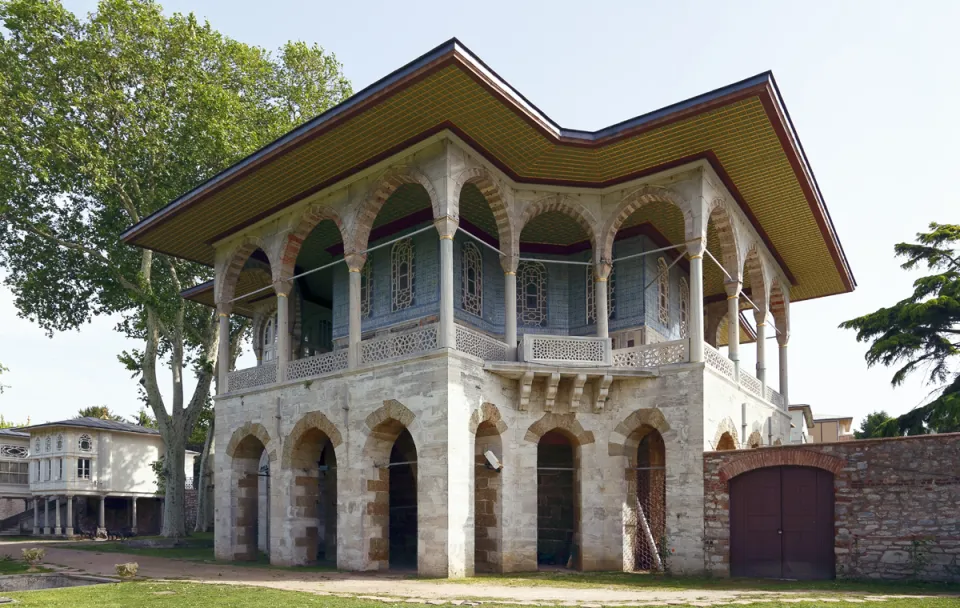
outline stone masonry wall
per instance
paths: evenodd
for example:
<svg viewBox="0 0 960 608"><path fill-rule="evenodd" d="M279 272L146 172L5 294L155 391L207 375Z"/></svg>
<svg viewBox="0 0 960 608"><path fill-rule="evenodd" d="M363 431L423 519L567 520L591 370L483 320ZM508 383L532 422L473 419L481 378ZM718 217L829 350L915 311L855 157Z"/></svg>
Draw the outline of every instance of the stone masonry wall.
<svg viewBox="0 0 960 608"><path fill-rule="evenodd" d="M729 576L729 479L739 473L763 466L791 464L835 470L835 557L837 578L901 579L960 582L960 434L921 436L708 453L704 455L705 530L704 540L706 569L715 575Z"/></svg>

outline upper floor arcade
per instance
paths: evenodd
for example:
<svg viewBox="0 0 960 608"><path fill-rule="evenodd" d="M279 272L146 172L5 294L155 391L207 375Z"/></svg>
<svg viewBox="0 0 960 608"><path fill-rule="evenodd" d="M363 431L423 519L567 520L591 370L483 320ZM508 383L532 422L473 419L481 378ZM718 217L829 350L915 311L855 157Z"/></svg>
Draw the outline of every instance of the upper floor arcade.
<svg viewBox="0 0 960 608"><path fill-rule="evenodd" d="M230 373L221 365L221 390L235 391L267 383L308 378L442 348L454 348L483 359L494 373L574 373L591 367L602 378L619 369L650 370L665 365L705 361L748 390L772 401L786 401L790 302L852 290L853 281L816 186L769 73L596 133L569 131L556 126L454 40L428 54L194 190L126 233L127 241L213 265L215 281L186 291L184 296L218 307L224 336L232 313L252 318L257 367ZM766 343L777 339L782 397L765 384ZM755 375L738 368L740 344L755 339L758 363ZM464 100L489 109L487 114L464 111ZM401 101L419 94L416 110ZM219 358L227 359L229 345L223 340ZM468 86L479 79L495 88ZM714 348L727 345L726 357Z"/></svg>

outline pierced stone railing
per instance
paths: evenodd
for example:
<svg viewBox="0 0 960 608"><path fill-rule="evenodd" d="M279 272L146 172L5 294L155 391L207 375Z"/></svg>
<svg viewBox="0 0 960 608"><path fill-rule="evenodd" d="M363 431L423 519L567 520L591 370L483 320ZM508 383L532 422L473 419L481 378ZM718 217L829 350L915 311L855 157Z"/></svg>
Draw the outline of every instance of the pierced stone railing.
<svg viewBox="0 0 960 608"><path fill-rule="evenodd" d="M430 351L438 348L438 324L427 325L409 330L385 335L366 340L361 343L361 359L363 363L370 363L407 355Z"/></svg>
<svg viewBox="0 0 960 608"><path fill-rule="evenodd" d="M467 327L457 324L455 328L456 332L456 349L460 351L477 357L486 361L504 361L508 360L509 347L506 343Z"/></svg>
<svg viewBox="0 0 960 608"><path fill-rule="evenodd" d="M608 366L612 364L611 343L609 338L541 335L533 334L524 334L522 344L522 358L526 362L570 366Z"/></svg>
<svg viewBox="0 0 960 608"><path fill-rule="evenodd" d="M295 360L288 363L287 370L287 380L294 380L310 377L341 370L347 368L348 362L348 351L344 349L319 354L315 356L307 358Z"/></svg>
<svg viewBox="0 0 960 608"><path fill-rule="evenodd" d="M768 402L772 403L782 409L784 409L786 405L785 400L782 395L768 386L767 386L765 390L765 397Z"/></svg>
<svg viewBox="0 0 960 608"><path fill-rule="evenodd" d="M236 391L271 384L277 382L277 361L271 361L255 367L229 372L227 381L228 387L228 392Z"/></svg>
<svg viewBox="0 0 960 608"><path fill-rule="evenodd" d="M685 363L689 361L689 339L684 339L673 341L663 342L612 350L613 366L617 367L638 368L650 368L679 363Z"/></svg>
<svg viewBox="0 0 960 608"><path fill-rule="evenodd" d="M740 386L749 392L761 398L764 398L764 393L762 384L757 378L741 369L740 372Z"/></svg>
<svg viewBox="0 0 960 608"><path fill-rule="evenodd" d="M704 357L706 364L720 373L732 381L736 382L736 370L734 362L726 357L716 349L708 343L704 343Z"/></svg>

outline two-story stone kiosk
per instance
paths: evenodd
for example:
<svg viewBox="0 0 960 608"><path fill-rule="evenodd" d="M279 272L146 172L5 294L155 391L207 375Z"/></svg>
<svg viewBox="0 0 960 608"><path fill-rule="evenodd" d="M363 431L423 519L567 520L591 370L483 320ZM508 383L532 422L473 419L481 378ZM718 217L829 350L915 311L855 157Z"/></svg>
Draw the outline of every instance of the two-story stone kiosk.
<svg viewBox="0 0 960 608"><path fill-rule="evenodd" d="M185 296L219 308L223 338L231 314L253 318L256 368L221 370L216 405L216 554L225 559L255 558L259 543L276 565L326 560L350 571L413 567L423 575L462 576L478 571L522 571L557 565L587 570L658 568L689 573L704 570L703 450L790 441L788 346L791 303L851 291L854 280L771 73L761 75L593 133L562 128L553 122L455 39L431 51L197 187L125 233L126 242L213 266L216 281L187 290ZM755 334L757 370L741 369L737 353ZM778 365L778 386L769 385L767 368ZM221 339L221 361L230 346Z"/></svg>

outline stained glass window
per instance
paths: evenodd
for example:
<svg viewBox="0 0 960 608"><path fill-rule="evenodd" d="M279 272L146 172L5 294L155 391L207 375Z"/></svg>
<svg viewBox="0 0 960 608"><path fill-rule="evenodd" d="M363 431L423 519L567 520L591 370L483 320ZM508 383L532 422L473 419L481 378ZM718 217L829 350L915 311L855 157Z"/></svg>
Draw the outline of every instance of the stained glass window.
<svg viewBox="0 0 960 608"><path fill-rule="evenodd" d="M659 321L665 325L669 325L670 318L669 311L669 270L665 259L662 257L657 261L658 271L658 293L659 315Z"/></svg>
<svg viewBox="0 0 960 608"><path fill-rule="evenodd" d="M391 251L392 285L392 308L394 312L408 308L414 304L414 249L412 239L407 238L394 244Z"/></svg>
<svg viewBox="0 0 960 608"><path fill-rule="evenodd" d="M520 325L541 327L545 325L547 320L547 304L546 300L547 278L546 269L542 263L536 262L521 262L518 267L517 274L519 287L517 295L518 299L517 304L518 318Z"/></svg>
<svg viewBox="0 0 960 608"><path fill-rule="evenodd" d="M680 332L681 338L686 338L688 335L688 322L689 300L689 285L685 278L681 278L680 283L680 295L679 318Z"/></svg>
<svg viewBox="0 0 960 608"><path fill-rule="evenodd" d="M483 295L482 276L483 271L481 253L476 245L468 242L463 245L462 252L462 305L464 310L478 316L482 316L482 299Z"/></svg>
<svg viewBox="0 0 960 608"><path fill-rule="evenodd" d="M371 303L372 281L372 260L368 259L360 271L360 314L361 318L369 318L372 310Z"/></svg>

